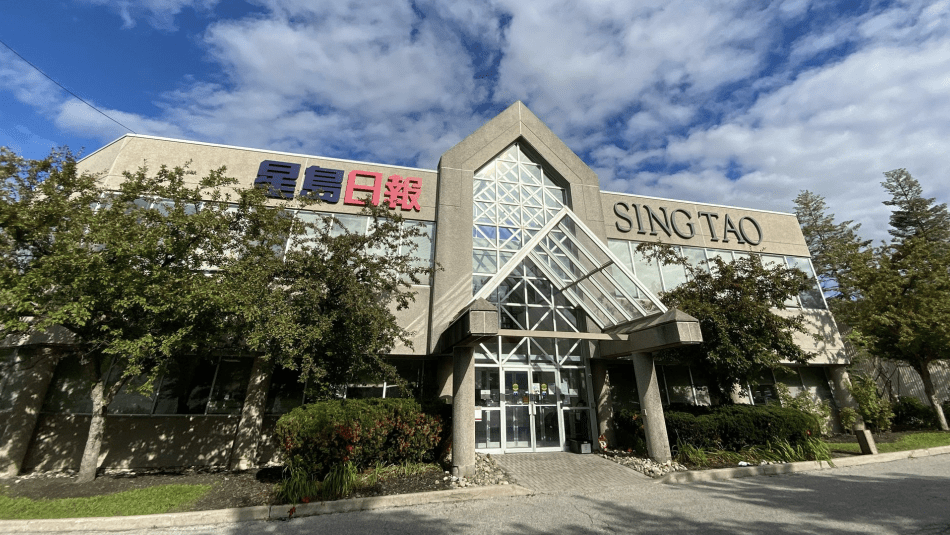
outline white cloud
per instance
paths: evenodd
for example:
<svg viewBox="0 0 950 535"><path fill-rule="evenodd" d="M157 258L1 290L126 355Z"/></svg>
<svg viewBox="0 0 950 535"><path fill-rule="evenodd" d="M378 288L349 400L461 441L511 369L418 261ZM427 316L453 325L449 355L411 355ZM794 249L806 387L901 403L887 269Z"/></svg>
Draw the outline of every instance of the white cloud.
<svg viewBox="0 0 950 535"><path fill-rule="evenodd" d="M157 116L105 110L138 132L250 146L433 167L439 155L513 101L522 100L597 171L604 189L786 211L801 188L824 194L838 217L863 220L870 235L886 239L887 209L883 206L882 171L905 166L921 180L928 195L948 198L947 186L939 184L950 132L950 104L946 104L950 66L950 0L916 0L843 6L831 0L791 0L765 3L753 0L611 2L604 0L560 0L550 3L501 0L473 3L426 0L312 2L305 0L254 0L260 9L244 18L215 20L197 37L216 69L181 82L180 89L160 96ZM17 68L0 54L0 87L35 107L67 131L103 137L117 134L117 126L69 99L27 69ZM118 1L107 4L131 25L140 20L168 29L182 9L213 10L214 0ZM106 0L80 0L105 6Z"/></svg>
<svg viewBox="0 0 950 535"><path fill-rule="evenodd" d="M105 6L116 12L123 19L123 27L130 29L136 25L138 19L143 18L151 25L159 29L169 31L176 29L175 18L184 8L191 8L197 11L209 12L220 0L77 0L78 2L92 5Z"/></svg>
<svg viewBox="0 0 950 535"><path fill-rule="evenodd" d="M505 55L501 62L500 95L511 99L522 98L557 130L583 149L602 140L590 138L589 131L598 129L618 114L641 113L642 119L651 119L637 128L635 123L628 134L639 137L645 125L664 133L688 123L709 93L726 84L743 80L760 70L771 42L776 38L769 26L779 14L778 8L760 7L760 3L660 1L631 3L590 1L560 2L540 11L532 3L505 1L505 7L513 16L506 32Z"/></svg>
<svg viewBox="0 0 950 535"><path fill-rule="evenodd" d="M688 165L687 172L659 179L657 185L648 189L654 194L698 200L711 195L725 203L790 211L792 198L804 188L827 197L830 208L841 220L853 219L864 223L863 232L869 237L885 240L889 210L880 203L888 197L880 186L883 171L905 166L921 181L926 195L946 199L950 196L950 185L944 179L946 156L950 151L950 106L945 96L950 93L950 38L932 39L921 46L871 46L833 65L827 65L802 74L793 83L759 99L748 111L727 124L696 132L669 144L665 157ZM739 164L744 171L738 181L726 179L724 170L731 161ZM700 178L705 185L701 190L693 187L694 178ZM637 187L637 176L626 187ZM881 41L892 42L891 36L882 36Z"/></svg>

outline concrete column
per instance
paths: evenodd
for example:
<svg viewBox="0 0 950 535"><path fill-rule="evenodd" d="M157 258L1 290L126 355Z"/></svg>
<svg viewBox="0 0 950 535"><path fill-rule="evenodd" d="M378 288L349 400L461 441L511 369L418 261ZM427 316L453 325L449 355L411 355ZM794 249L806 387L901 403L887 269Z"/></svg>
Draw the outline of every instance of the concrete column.
<svg viewBox="0 0 950 535"><path fill-rule="evenodd" d="M593 391L595 403L598 428L598 436L604 435L609 446L615 444L615 437L613 429L613 407L610 398L610 386L608 376L606 363L602 360L590 360Z"/></svg>
<svg viewBox="0 0 950 535"><path fill-rule="evenodd" d="M840 408L848 407L858 411L859 407L849 390L850 384L850 379L845 365L838 365L829 367L829 376L832 382L833 392L837 406ZM877 454L878 452L874 438L872 433L868 430L859 412L852 430L856 436L862 452L862 454Z"/></svg>
<svg viewBox="0 0 950 535"><path fill-rule="evenodd" d="M229 469L234 470L246 470L257 466L257 459L258 447L260 443L263 420L263 415L272 375L272 363L260 357L255 357L250 378L229 462Z"/></svg>
<svg viewBox="0 0 950 535"><path fill-rule="evenodd" d="M437 374L438 396L442 400L451 399L453 392L453 375L454 361L452 357L447 357L443 356L438 359L437 364Z"/></svg>
<svg viewBox="0 0 950 535"><path fill-rule="evenodd" d="M458 477L475 477L475 421L474 417L475 395L474 347L455 347L453 354L454 367L453 374L453 435L452 458L452 474Z"/></svg>
<svg viewBox="0 0 950 535"><path fill-rule="evenodd" d="M59 351L47 348L33 350L21 348L18 352L13 369L13 377L9 384L17 389L10 416L0 438L0 477L8 478L18 476L32 438L45 397L59 357Z"/></svg>
<svg viewBox="0 0 950 535"><path fill-rule="evenodd" d="M829 374L832 384L833 395L838 408L853 408L856 412L859 408L857 403L850 391L850 380L846 366L842 365L828 367ZM859 413L854 429L864 429L864 423Z"/></svg>
<svg viewBox="0 0 950 535"><path fill-rule="evenodd" d="M635 353L630 356L633 362L641 408L641 413L644 418L644 427L648 453L651 458L659 462L666 462L671 460L672 456L670 450L658 380L652 356L641 353Z"/></svg>

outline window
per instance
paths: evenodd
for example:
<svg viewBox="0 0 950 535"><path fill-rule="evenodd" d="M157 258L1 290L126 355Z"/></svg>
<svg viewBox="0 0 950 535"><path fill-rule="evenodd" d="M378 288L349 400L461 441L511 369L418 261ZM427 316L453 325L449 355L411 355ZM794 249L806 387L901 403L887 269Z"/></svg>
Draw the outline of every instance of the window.
<svg viewBox="0 0 950 535"><path fill-rule="evenodd" d="M91 388L89 381L84 378L80 363L77 358L67 356L59 361L45 399L42 412L51 412L87 414L92 413L92 402L90 398Z"/></svg>
<svg viewBox="0 0 950 535"><path fill-rule="evenodd" d="M18 350L14 348L2 348L0 351L0 413L11 410L15 399L15 389L11 383L10 385L15 365L15 358Z"/></svg>
<svg viewBox="0 0 950 535"><path fill-rule="evenodd" d="M216 363L205 359L189 359L175 363L161 381L155 406L154 414L204 414L210 392L212 388L216 369Z"/></svg>
<svg viewBox="0 0 950 535"><path fill-rule="evenodd" d="M634 242L619 240L609 240L608 245L611 251L634 272L636 277L655 293L671 290L686 281L687 277L684 268L679 265L659 265L655 262L649 262L635 250L639 242ZM766 266L776 266L796 268L804 272L811 281L811 287L798 295L789 299L785 304L790 307L801 307L811 309L827 309L820 286L808 258L762 254L761 259ZM708 266L705 262L707 258L711 259L717 257L726 262L749 257L749 253L688 247L676 247L692 266Z"/></svg>
<svg viewBox="0 0 950 535"><path fill-rule="evenodd" d="M221 358L215 377L214 383L209 396L207 406L207 414L239 414L243 408L243 404L249 382L252 369L253 359L247 358Z"/></svg>

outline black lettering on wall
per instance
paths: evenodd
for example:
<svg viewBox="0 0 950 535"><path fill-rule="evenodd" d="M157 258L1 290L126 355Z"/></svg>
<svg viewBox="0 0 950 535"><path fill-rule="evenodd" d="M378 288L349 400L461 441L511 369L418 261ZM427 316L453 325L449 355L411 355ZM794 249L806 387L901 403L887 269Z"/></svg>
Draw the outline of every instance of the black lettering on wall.
<svg viewBox="0 0 950 535"><path fill-rule="evenodd" d="M722 243L729 243L728 235L733 234L737 240L737 244L744 244L745 240L743 239L728 213L726 213L724 221L724 229Z"/></svg>
<svg viewBox="0 0 950 535"><path fill-rule="evenodd" d="M614 206L614 211L620 220L615 222L615 226L619 232L628 233L632 228L632 221L626 212L630 209L625 202L617 202ZM621 226L621 220L626 222L626 226ZM621 212L621 207L623 208L623 212Z"/></svg>
<svg viewBox="0 0 950 535"><path fill-rule="evenodd" d="M691 219L692 217L690 213L683 209L676 209L671 212L669 220L672 229L680 238L689 239L695 236L695 226ZM677 213L682 213L689 221L686 225L689 231L689 234L684 233L677 224L676 217Z"/></svg>
<svg viewBox="0 0 950 535"><path fill-rule="evenodd" d="M638 230L637 229L637 234L647 234L644 228L640 210L640 206L636 204L631 204L631 208L633 208L636 217Z"/></svg>
<svg viewBox="0 0 950 535"><path fill-rule="evenodd" d="M746 216L739 219L738 229L745 241L752 245L759 245L762 240L762 230L758 223L751 217ZM744 221L749 221L755 229L757 238L754 240L750 238L743 225Z"/></svg>
<svg viewBox="0 0 950 535"><path fill-rule="evenodd" d="M651 231L650 234L654 236L658 235L655 224L660 226L661 230L668 236L672 235L669 225L667 212L665 207L660 207L659 209L662 214L662 219L653 210L649 205L643 205L647 212Z"/></svg>
<svg viewBox="0 0 950 535"><path fill-rule="evenodd" d="M710 241L719 241L718 235L714 225L711 219L718 219L719 215L718 213L705 212L699 211L697 216L705 218L710 234Z"/></svg>

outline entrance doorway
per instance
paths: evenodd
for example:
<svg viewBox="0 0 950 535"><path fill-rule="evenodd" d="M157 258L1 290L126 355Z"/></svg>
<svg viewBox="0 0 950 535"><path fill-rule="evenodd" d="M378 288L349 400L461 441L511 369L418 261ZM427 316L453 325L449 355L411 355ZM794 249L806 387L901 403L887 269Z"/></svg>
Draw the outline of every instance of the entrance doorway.
<svg viewBox="0 0 950 535"><path fill-rule="evenodd" d="M561 433L562 426L558 415L557 384L556 372L553 367L548 369L505 370L505 389L507 398L504 408L506 435L505 450L526 449L533 451L560 451L562 442Z"/></svg>
<svg viewBox="0 0 950 535"><path fill-rule="evenodd" d="M588 375L586 366L562 366L549 362L528 364L514 363L490 366L476 366L475 438L477 451L496 453L567 451L569 440L591 441L592 410L588 396Z"/></svg>

